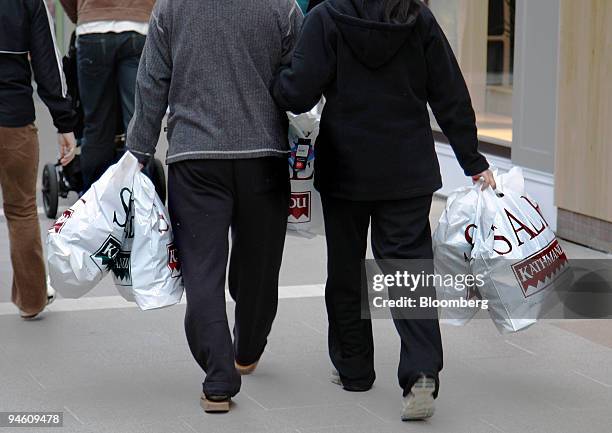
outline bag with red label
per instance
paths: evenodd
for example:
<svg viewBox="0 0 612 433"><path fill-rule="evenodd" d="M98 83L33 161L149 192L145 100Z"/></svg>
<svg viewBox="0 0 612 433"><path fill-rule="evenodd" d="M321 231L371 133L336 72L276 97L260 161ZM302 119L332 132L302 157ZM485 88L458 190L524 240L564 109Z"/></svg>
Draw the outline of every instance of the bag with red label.
<svg viewBox="0 0 612 433"><path fill-rule="evenodd" d="M310 111L299 115L288 113L289 121L289 143L291 151L289 159L289 168L291 183L291 197L288 218L288 230L296 234L307 237L324 234L321 199L319 194L314 187L314 176L315 142L318 135L321 112L324 102L320 103Z"/></svg>
<svg viewBox="0 0 612 433"><path fill-rule="evenodd" d="M183 283L176 249L173 242L173 235L168 214L163 204L157 195L153 183L143 173L137 172L134 178L128 223L125 228L124 239L121 249L115 260L113 272L116 287L125 299L136 302L141 310L148 310L166 307L180 302L183 292Z"/></svg>
<svg viewBox="0 0 612 433"><path fill-rule="evenodd" d="M557 299L557 295L571 283L573 278L567 257L536 202L525 193L524 180L521 168L515 167L508 172L496 177L497 191L488 188L480 193L476 211L472 271L474 275L480 275L485 283L479 289L484 299L488 300L489 313L499 331L503 333L520 331L535 323L548 304L553 305Z"/></svg>
<svg viewBox="0 0 612 433"><path fill-rule="evenodd" d="M471 275L471 259L473 244L472 238L480 188L478 184L471 187L461 188L451 193L447 200L445 209L440 218L439 223L433 234L434 267L436 275L442 277L436 281L436 293L439 300L455 302L463 300L479 299L480 295L477 287L473 284L443 284L445 277L450 276L454 278ZM472 319L479 310L479 306L465 306L447 307L440 310L440 319L442 323L458 326L464 325Z"/></svg>
<svg viewBox="0 0 612 433"><path fill-rule="evenodd" d="M129 207L134 177L139 171L138 161L132 154L126 153L119 162L109 168L73 206L65 211L49 230L47 240L47 260L51 285L65 298L76 298L82 296L91 290L115 266L115 259L121 248L128 219Z"/></svg>

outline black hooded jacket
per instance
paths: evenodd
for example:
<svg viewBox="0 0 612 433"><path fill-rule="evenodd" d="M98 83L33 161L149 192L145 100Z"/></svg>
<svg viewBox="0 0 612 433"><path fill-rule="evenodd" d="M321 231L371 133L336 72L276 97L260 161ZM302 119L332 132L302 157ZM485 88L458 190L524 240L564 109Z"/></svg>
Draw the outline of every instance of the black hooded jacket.
<svg viewBox="0 0 612 433"><path fill-rule="evenodd" d="M310 110L324 94L326 100L316 146L315 185L318 190L336 197L351 200L388 200L403 199L432 193L441 187L441 178L427 106L428 102L438 122L447 137L466 175L475 175L489 168L486 159L479 153L474 112L466 84L448 42L430 10L421 2L413 1L409 16L401 23L386 22L382 0L328 0L307 14L290 66L281 70L272 87L273 96L284 110L300 113Z"/></svg>
<svg viewBox="0 0 612 433"><path fill-rule="evenodd" d="M53 22L43 0L0 0L0 126L9 127L23 127L35 121L35 109L32 94L32 70L37 84L38 94L49 109L58 132L72 132L77 120L67 89L63 72L61 59L54 40Z"/></svg>

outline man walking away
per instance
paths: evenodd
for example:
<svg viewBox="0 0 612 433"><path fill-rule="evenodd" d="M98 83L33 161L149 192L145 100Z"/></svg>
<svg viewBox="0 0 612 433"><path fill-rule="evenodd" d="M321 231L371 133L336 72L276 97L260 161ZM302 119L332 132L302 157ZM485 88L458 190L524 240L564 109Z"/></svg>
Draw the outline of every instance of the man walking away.
<svg viewBox="0 0 612 433"><path fill-rule="evenodd" d="M54 40L52 21L45 4L44 0L0 0L0 185L2 189L3 205L9 233L11 259L13 270L12 301L19 308L23 319L34 319L54 297L53 289L47 290L36 202L36 183L39 155L39 146L35 122L35 109L32 94L32 70L37 84L38 94L49 109L58 132L61 164L66 165L74 158L75 140L72 132L77 120L67 93L59 55Z"/></svg>
<svg viewBox="0 0 612 433"><path fill-rule="evenodd" d="M263 353L276 311L278 298L278 277L284 244L289 202L287 116L275 104L268 90L274 74L281 65L289 61L297 32L301 26L302 14L294 0L157 0L137 78L135 114L128 130L127 146L144 163L153 156L166 106L170 107L168 119L169 208L182 267L188 302L185 323L188 342L193 355L206 374L201 402L206 411L229 411L231 397L240 392L240 375L252 372ZM224 291L229 250L228 233L231 227L232 241L228 282L231 295L236 302L233 345L227 320Z"/></svg>
<svg viewBox="0 0 612 433"><path fill-rule="evenodd" d="M134 111L134 92L137 69L148 29L148 21L155 0L60 0L69 18L76 24L78 77L80 96L84 112L84 127L81 160L85 191L115 162L115 136L118 129L125 131ZM117 109L121 110L121 125L117 125Z"/></svg>

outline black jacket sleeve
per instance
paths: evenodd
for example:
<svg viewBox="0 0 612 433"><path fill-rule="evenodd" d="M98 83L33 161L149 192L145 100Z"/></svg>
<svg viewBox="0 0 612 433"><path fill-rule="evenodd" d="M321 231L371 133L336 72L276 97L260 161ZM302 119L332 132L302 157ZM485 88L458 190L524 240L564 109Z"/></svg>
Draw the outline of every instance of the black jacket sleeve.
<svg viewBox="0 0 612 433"><path fill-rule="evenodd" d="M72 132L77 122L77 116L73 109L70 98L67 94L67 88L62 68L60 55L55 43L52 19L43 0L33 0L30 21L31 25L30 44L30 51L32 67L37 85L38 94L50 111L56 128L61 133Z"/></svg>
<svg viewBox="0 0 612 433"><path fill-rule="evenodd" d="M318 103L325 90L335 75L336 63L336 56L333 43L331 41L332 36L329 27L331 20L324 20L322 15L325 11L318 10L306 16L300 37L295 48L290 65L281 69L272 86L272 94L277 103L283 110L298 113L302 113L308 111Z"/></svg>
<svg viewBox="0 0 612 433"><path fill-rule="evenodd" d="M425 54L428 74L427 83L428 102L442 131L447 137L459 163L467 176L477 175L490 167L484 156L478 152L478 145L476 121L475 115L468 89L458 63L442 30L430 11L424 8L423 13L427 16L428 26L425 39Z"/></svg>

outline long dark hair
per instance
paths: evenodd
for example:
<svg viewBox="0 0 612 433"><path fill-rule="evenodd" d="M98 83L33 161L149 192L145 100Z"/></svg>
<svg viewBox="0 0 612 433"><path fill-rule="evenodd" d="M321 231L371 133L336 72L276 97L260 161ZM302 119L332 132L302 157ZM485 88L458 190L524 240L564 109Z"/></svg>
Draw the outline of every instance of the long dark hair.
<svg viewBox="0 0 612 433"><path fill-rule="evenodd" d="M404 23L408 20L411 8L413 4L413 0L377 0L382 1L383 5L384 15L385 22ZM366 3L374 0L363 0Z"/></svg>

